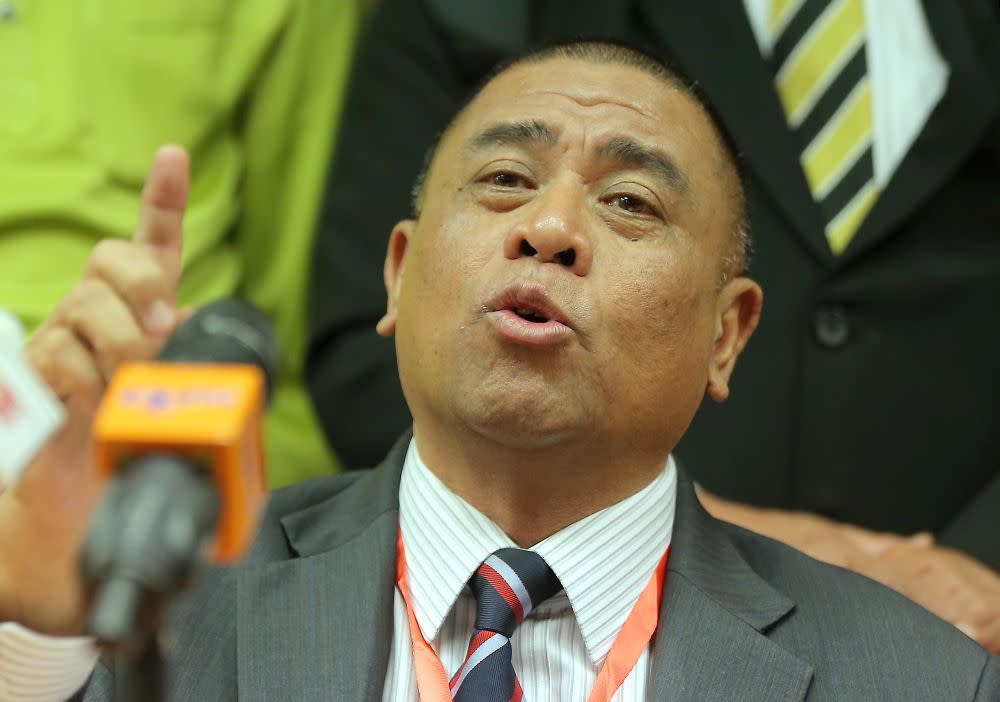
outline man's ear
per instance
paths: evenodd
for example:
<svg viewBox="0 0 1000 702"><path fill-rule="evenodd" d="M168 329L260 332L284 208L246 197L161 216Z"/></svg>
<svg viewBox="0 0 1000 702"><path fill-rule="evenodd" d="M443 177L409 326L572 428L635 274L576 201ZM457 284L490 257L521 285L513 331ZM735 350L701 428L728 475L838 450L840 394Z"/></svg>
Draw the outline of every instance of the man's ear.
<svg viewBox="0 0 1000 702"><path fill-rule="evenodd" d="M409 243L416 224L414 220L403 220L395 226L390 236L383 271L384 282L387 294L387 310L376 326L376 330L380 335L388 337L394 333L397 320L399 295Z"/></svg>
<svg viewBox="0 0 1000 702"><path fill-rule="evenodd" d="M759 285L748 278L738 277L726 283L719 295L716 314L715 343L710 361L707 388L709 395L715 400L721 402L727 400L729 393L728 383L737 358L743 350L759 321L763 299L763 293Z"/></svg>

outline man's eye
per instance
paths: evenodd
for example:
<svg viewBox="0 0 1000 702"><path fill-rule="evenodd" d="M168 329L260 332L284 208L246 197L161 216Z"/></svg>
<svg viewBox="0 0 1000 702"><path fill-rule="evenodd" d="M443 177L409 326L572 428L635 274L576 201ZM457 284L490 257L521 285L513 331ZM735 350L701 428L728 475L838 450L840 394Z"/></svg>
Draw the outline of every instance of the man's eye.
<svg viewBox="0 0 1000 702"><path fill-rule="evenodd" d="M612 197L609 202L614 206L630 213L648 216L658 216L658 211L652 206L644 200L636 196L623 194Z"/></svg>
<svg viewBox="0 0 1000 702"><path fill-rule="evenodd" d="M504 188L510 188L523 187L525 184L525 180L522 176L509 172L497 172L489 176L487 180L493 186Z"/></svg>

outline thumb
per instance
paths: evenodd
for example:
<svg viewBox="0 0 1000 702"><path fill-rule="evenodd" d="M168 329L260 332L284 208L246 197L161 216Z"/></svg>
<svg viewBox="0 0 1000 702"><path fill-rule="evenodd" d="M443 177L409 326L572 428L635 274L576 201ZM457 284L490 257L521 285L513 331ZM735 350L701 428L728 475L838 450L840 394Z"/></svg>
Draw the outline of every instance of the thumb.
<svg viewBox="0 0 1000 702"><path fill-rule="evenodd" d="M184 307L179 307L172 312L172 319L170 323L164 327L158 344L155 348L154 353L157 357L160 354L164 346L168 344L173 334L177 332L180 327L198 312L198 308L193 306L186 306Z"/></svg>
<svg viewBox="0 0 1000 702"><path fill-rule="evenodd" d="M175 329L181 325L196 314L199 308L192 306L188 306L186 307L180 308L176 311L175 324Z"/></svg>
<svg viewBox="0 0 1000 702"><path fill-rule="evenodd" d="M168 268L168 272L180 276L181 255L183 236L182 224L187 202L190 179L189 156L183 148L173 145L167 145L158 149L142 193L138 225L133 238L135 242L147 245L157 250L158 257Z"/></svg>
<svg viewBox="0 0 1000 702"><path fill-rule="evenodd" d="M920 532L908 537L908 541L912 546L923 547L932 547L935 543L934 535L929 532L923 531L925 532Z"/></svg>
<svg viewBox="0 0 1000 702"><path fill-rule="evenodd" d="M841 525L842 533L850 539L857 548L871 556L879 556L894 544L901 541L900 536L872 531L851 525Z"/></svg>

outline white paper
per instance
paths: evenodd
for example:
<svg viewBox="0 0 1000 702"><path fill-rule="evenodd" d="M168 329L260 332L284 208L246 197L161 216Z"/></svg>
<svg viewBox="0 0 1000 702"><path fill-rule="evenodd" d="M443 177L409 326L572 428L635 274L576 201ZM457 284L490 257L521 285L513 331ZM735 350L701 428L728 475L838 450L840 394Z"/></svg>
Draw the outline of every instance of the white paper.
<svg viewBox="0 0 1000 702"><path fill-rule="evenodd" d="M24 335L22 327L18 320L11 314L0 307L0 353L5 353L12 354L18 352L21 348L24 342Z"/></svg>
<svg viewBox="0 0 1000 702"><path fill-rule="evenodd" d="M23 360L20 349L11 349L0 345L0 488L7 488L13 485L44 443L61 424L64 418L62 406L47 387Z"/></svg>

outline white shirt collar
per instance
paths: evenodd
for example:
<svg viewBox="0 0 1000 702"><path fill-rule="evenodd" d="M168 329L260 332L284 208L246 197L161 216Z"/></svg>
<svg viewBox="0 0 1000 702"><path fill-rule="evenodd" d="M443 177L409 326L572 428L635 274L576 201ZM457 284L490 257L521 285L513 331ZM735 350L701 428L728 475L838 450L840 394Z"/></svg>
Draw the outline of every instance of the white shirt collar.
<svg viewBox="0 0 1000 702"><path fill-rule="evenodd" d="M566 591L593 665L600 665L671 540L676 496L676 466L670 456L662 473L640 492L567 527L532 547L553 569ZM446 618L475 569L498 548L517 546L495 523L452 492L425 466L412 439L403 466L400 490L400 524L406 551L407 570L415 616L427 641L435 641Z"/></svg>

